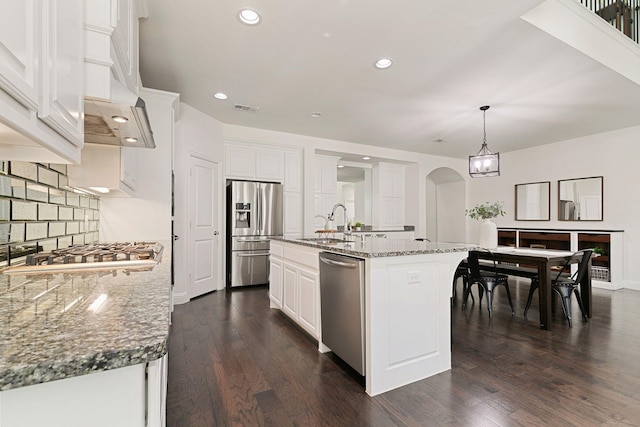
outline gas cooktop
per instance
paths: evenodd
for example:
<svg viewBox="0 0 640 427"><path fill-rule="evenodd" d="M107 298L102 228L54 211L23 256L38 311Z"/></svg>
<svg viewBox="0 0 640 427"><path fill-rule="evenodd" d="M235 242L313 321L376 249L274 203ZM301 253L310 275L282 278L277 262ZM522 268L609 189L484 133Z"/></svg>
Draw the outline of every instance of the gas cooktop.
<svg viewBox="0 0 640 427"><path fill-rule="evenodd" d="M49 252L43 252L27 255L24 265L10 267L4 273L20 273L39 272L59 270L87 269L125 268L152 266L160 262L163 246L156 242L115 242L113 243L98 243L83 245L74 245L66 248L56 249Z"/></svg>

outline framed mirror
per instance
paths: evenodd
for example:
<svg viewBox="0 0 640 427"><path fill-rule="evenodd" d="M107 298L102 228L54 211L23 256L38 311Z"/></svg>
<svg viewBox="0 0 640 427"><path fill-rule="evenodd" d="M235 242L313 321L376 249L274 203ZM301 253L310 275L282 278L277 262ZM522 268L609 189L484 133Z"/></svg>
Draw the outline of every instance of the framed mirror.
<svg viewBox="0 0 640 427"><path fill-rule="evenodd" d="M520 184L515 185L515 197L516 201L515 206L515 220L524 221L550 221L550 180L544 182L540 182Z"/></svg>
<svg viewBox="0 0 640 427"><path fill-rule="evenodd" d="M561 221L603 221L603 176L591 177L558 181L558 219Z"/></svg>

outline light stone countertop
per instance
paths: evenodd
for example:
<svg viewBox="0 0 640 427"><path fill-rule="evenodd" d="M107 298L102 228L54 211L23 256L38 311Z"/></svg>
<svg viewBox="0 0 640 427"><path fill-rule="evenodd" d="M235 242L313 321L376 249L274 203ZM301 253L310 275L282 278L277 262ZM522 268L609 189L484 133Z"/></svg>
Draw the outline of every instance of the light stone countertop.
<svg viewBox="0 0 640 427"><path fill-rule="evenodd" d="M370 238L362 242L359 238L355 238L353 242L320 243L318 241L301 239L275 237L270 239L277 241L282 241L344 254L365 258L405 256L440 253L457 252L473 250L478 248L477 244L463 243L448 243L436 242L416 241L412 239L398 239Z"/></svg>
<svg viewBox="0 0 640 427"><path fill-rule="evenodd" d="M126 271L122 268L99 270L75 270L64 272L28 274L0 274L0 391L35 384L144 363L161 358L167 351L170 317L170 254L165 250L160 263L152 267L143 267ZM98 298L105 302L96 311L89 308Z"/></svg>

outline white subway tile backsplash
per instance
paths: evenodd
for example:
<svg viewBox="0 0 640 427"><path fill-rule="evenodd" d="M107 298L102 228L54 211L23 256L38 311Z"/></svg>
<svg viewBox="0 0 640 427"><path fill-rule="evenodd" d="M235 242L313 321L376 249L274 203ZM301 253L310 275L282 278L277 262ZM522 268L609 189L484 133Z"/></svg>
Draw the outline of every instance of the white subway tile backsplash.
<svg viewBox="0 0 640 427"><path fill-rule="evenodd" d="M26 185L26 199L30 200L42 202L48 202L49 196L47 187L33 183L27 182Z"/></svg>
<svg viewBox="0 0 640 427"><path fill-rule="evenodd" d="M11 161L9 167L9 174L20 177L33 181L37 181L37 166L35 163L15 161Z"/></svg>
<svg viewBox="0 0 640 427"><path fill-rule="evenodd" d="M44 222L33 222L31 223L26 223L26 239L27 241L44 239L47 238L48 227L48 223Z"/></svg>
<svg viewBox="0 0 640 427"><path fill-rule="evenodd" d="M67 235L78 234L80 231L80 224L81 223L72 221L70 222L66 222L66 233Z"/></svg>
<svg viewBox="0 0 640 427"><path fill-rule="evenodd" d="M58 178L59 174L56 172L48 169L42 166L38 166L38 183L44 184L48 186L58 188Z"/></svg>
<svg viewBox="0 0 640 427"><path fill-rule="evenodd" d="M79 207L80 203L79 198L80 200L79 194L68 192L67 191L66 198L66 204L69 206Z"/></svg>
<svg viewBox="0 0 640 427"><path fill-rule="evenodd" d="M58 206L54 205L44 204L38 204L38 220L47 220L52 221L58 220Z"/></svg>
<svg viewBox="0 0 640 427"><path fill-rule="evenodd" d="M48 237L53 237L64 236L66 232L66 223L64 222L50 222L49 225Z"/></svg>
<svg viewBox="0 0 640 427"><path fill-rule="evenodd" d="M63 164L48 164L49 168L60 173L62 175L67 176L67 165Z"/></svg>
<svg viewBox="0 0 640 427"><path fill-rule="evenodd" d="M0 243L4 252L0 250L0 265L23 262L26 254L36 251L50 250L60 247L66 247L72 244L84 244L99 241L99 199L94 196L76 193L68 185L66 165L8 161L0 160Z"/></svg>
<svg viewBox="0 0 640 427"><path fill-rule="evenodd" d="M63 236L65 237L60 237L56 240L58 240L58 244L57 247L60 248L65 248L72 245L73 244L73 240L72 236Z"/></svg>
<svg viewBox="0 0 640 427"><path fill-rule="evenodd" d="M0 199L0 221L9 221L10 219L10 200L4 199Z"/></svg>
<svg viewBox="0 0 640 427"><path fill-rule="evenodd" d="M37 220L37 204L32 202L24 202L16 200L11 200L11 221L20 220Z"/></svg>
<svg viewBox="0 0 640 427"><path fill-rule="evenodd" d="M66 202L66 196L65 191L56 189L49 189L49 203L61 205L64 205Z"/></svg>
<svg viewBox="0 0 640 427"><path fill-rule="evenodd" d="M69 207L64 207L60 206L58 212L58 219L62 220L66 220L68 221L73 220L73 215L74 209Z"/></svg>

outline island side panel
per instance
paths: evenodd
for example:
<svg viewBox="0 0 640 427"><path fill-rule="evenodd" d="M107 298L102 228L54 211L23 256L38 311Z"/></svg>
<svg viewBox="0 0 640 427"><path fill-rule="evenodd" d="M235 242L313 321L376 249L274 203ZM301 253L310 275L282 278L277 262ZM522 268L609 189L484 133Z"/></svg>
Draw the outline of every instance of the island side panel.
<svg viewBox="0 0 640 427"><path fill-rule="evenodd" d="M431 376L451 368L451 344L450 301L453 277L458 263L467 256L467 251L421 255L375 258L367 258L366 283L366 392L373 396Z"/></svg>

